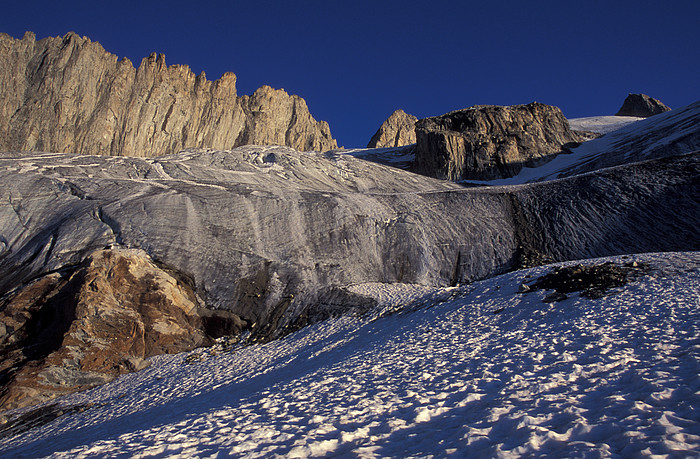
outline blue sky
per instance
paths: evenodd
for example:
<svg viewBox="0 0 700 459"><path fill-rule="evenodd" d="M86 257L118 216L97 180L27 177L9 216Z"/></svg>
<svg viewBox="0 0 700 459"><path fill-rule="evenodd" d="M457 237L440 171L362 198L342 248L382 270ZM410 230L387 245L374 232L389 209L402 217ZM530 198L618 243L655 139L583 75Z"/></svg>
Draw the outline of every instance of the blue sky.
<svg viewBox="0 0 700 459"><path fill-rule="evenodd" d="M674 108L700 99L700 1L564 1L365 1L228 1L110 2L93 0L89 2L25 1L5 5L0 20L0 31L19 38L29 29L42 38L74 31L101 43L109 52L129 58L136 65L151 52L165 53L167 64L188 64L196 74L204 71L210 80L229 70L237 74L239 94L249 94L266 83L305 98L314 117L329 121L333 135L346 147L364 146L384 119L399 107L421 118L477 104L509 105L537 101L559 106L568 118L615 113L629 92L644 92Z"/></svg>

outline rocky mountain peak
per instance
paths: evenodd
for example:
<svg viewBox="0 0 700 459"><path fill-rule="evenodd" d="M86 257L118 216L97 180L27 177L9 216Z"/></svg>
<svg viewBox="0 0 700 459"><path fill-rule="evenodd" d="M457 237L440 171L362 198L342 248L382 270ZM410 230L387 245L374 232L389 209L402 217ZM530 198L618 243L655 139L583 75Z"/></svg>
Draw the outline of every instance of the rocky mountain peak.
<svg viewBox="0 0 700 459"><path fill-rule="evenodd" d="M387 120L385 120L377 131L372 137L367 146L369 148L383 148L404 146L412 144L416 142L415 127L417 120L415 116L408 114L401 109L398 109L391 114Z"/></svg>
<svg viewBox="0 0 700 459"><path fill-rule="evenodd" d="M536 102L525 105L504 106L480 105L421 120L416 123L416 148L415 171L426 175L449 180L461 180L466 179L481 180L510 177L518 174L523 167L533 167L547 162L566 149L568 145L582 141L581 135L571 130L567 121L559 108Z"/></svg>
<svg viewBox="0 0 700 459"><path fill-rule="evenodd" d="M36 41L34 34L28 32L21 41L7 35L0 36L0 86L3 90L0 106L0 151L44 151L150 157L173 153L189 147L227 149L251 143L285 145L300 150L324 151L337 147L327 123L315 121L302 98L267 87L246 98L237 96L235 74L227 72L219 80L209 81L203 71L198 77L185 65L167 66L164 54L153 53L143 59L137 69L126 57L120 60L97 43L71 32L62 37L51 37Z"/></svg>
<svg viewBox="0 0 700 459"><path fill-rule="evenodd" d="M672 110L660 101L644 94L629 94L620 109L616 114L616 116L648 117Z"/></svg>

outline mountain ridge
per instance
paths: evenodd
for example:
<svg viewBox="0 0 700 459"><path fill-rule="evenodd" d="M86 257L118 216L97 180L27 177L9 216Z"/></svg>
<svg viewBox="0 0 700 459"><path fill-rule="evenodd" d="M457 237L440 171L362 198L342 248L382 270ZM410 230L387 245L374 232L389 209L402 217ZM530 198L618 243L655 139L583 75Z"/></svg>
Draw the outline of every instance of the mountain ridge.
<svg viewBox="0 0 700 459"><path fill-rule="evenodd" d="M204 72L196 76L187 65L166 66L164 54L151 53L135 69L130 60L107 52L99 43L71 32L62 37L48 37L38 41L32 32L27 32L22 39L15 39L6 34L0 35L0 81L6 89L0 105L0 151L43 151L151 157L176 152L188 147L225 149L247 144L285 144L300 150L326 150L338 147L327 123L313 119L303 98L264 85L249 96L237 96L235 73L227 72L218 80L208 81Z"/></svg>

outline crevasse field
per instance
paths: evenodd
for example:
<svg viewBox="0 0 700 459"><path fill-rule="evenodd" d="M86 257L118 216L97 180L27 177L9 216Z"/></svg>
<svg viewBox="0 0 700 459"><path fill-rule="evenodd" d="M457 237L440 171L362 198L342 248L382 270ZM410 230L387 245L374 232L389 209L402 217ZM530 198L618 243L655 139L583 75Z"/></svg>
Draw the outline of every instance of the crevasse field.
<svg viewBox="0 0 700 459"><path fill-rule="evenodd" d="M561 302L542 301L553 292L545 290L517 293L522 283L551 271L551 266L515 272L461 287L442 289L405 285L362 284L351 289L379 299L380 308L362 317L341 317L310 326L277 341L259 345L202 349L184 354L155 357L151 367L98 388L56 400L64 414L31 430L5 429L0 438L0 457L166 457L516 457L538 455L578 457L700 456L700 252L627 256L582 262L648 263L651 268L645 275L594 300L574 292Z"/></svg>

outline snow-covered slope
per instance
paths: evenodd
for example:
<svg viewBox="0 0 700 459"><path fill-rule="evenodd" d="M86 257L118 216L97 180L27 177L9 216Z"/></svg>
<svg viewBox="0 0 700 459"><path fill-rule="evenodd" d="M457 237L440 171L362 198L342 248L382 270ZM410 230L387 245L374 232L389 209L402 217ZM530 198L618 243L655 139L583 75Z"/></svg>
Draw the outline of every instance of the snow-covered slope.
<svg viewBox="0 0 700 459"><path fill-rule="evenodd" d="M227 351L200 350L193 353L156 357L151 367L93 390L59 399L57 408L44 408L45 420L64 414L27 432L5 419L0 447L2 457L102 457L106 456L259 457L446 457L516 457L547 454L562 457L633 457L643 455L699 456L700 436L700 252L618 257L612 260L642 273L627 285L611 289L602 297L572 293L556 303L547 290L516 293L553 268L545 267L511 273L462 287L435 289L413 286L370 284L354 286L356 292L377 297L387 314L337 318L308 327L280 340ZM603 260L588 260L586 264L600 264Z"/></svg>
<svg viewBox="0 0 700 459"><path fill-rule="evenodd" d="M628 125L596 139L585 142L570 154L562 154L542 166L535 168L524 168L518 175L505 179L486 181L469 181L473 183L495 185L507 185L549 180L571 176L604 168L641 161L648 159L666 157L700 150L700 100L693 104L642 120Z"/></svg>
<svg viewBox="0 0 700 459"><path fill-rule="evenodd" d="M343 154L368 161L386 165L400 169L407 170L411 170L415 159L415 143L407 146L383 148L367 148L343 150L339 151Z"/></svg>
<svg viewBox="0 0 700 459"><path fill-rule="evenodd" d="M617 130L635 122L646 118L623 116L595 116L593 117L574 118L568 120L571 129L579 131L586 131L601 134L606 134Z"/></svg>

